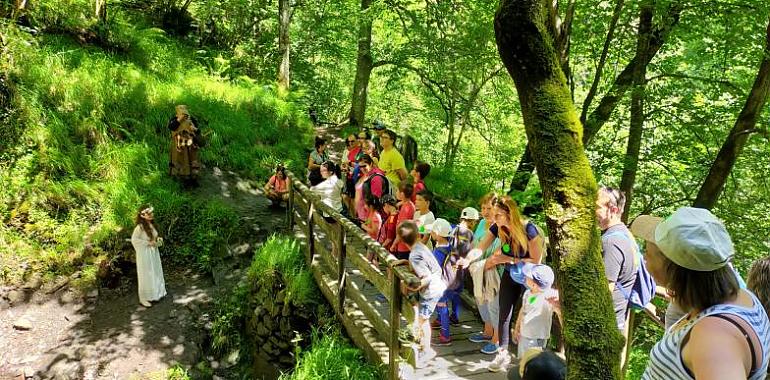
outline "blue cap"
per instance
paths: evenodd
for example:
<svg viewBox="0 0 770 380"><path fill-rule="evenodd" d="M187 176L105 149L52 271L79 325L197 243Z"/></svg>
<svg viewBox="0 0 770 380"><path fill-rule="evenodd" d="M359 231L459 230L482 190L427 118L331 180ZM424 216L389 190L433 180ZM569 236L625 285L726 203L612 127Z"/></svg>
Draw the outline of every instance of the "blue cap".
<svg viewBox="0 0 770 380"><path fill-rule="evenodd" d="M555 279L554 271L548 266L543 264L526 264L523 269L523 272L526 278L530 278L541 288L546 289L551 288Z"/></svg>

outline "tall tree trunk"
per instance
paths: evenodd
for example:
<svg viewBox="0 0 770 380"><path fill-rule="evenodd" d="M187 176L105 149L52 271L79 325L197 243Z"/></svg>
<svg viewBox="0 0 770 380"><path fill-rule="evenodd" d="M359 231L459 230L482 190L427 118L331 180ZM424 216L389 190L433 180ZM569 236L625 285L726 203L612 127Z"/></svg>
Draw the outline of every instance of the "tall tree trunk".
<svg viewBox="0 0 770 380"><path fill-rule="evenodd" d="M368 11L373 0L361 0L361 11L358 20L359 24L358 37L358 47L356 71L353 88L351 108L349 114L350 124L353 125L364 123L367 103L368 85L373 67L373 59L371 53L372 18Z"/></svg>
<svg viewBox="0 0 770 380"><path fill-rule="evenodd" d="M515 83L521 106L526 132L543 191L546 217L551 245L555 250L557 275L560 286L568 361L568 379L618 379L622 337L617 329L609 291L604 275L600 251L600 240L594 212L597 186L582 144L582 128L554 47L554 36L549 33L546 24L548 17L547 0L501 0L495 19L496 39L500 55Z"/></svg>
<svg viewBox="0 0 770 380"><path fill-rule="evenodd" d="M681 2L673 2L657 27L652 31L648 50L644 57L634 57L616 78L610 90L604 95L599 104L589 115L583 125L583 144L587 147L595 135L610 117L618 104L633 83L633 71L637 64L648 65L666 41L672 29L678 22L682 7ZM527 147L519 162L509 193L517 192L525 189L531 177L534 166L531 161L531 154L527 151L531 148Z"/></svg>
<svg viewBox="0 0 770 380"><path fill-rule="evenodd" d="M749 136L753 131L770 92L770 21L766 31L766 42L763 56L756 78L742 110L729 134L716 157L697 195L694 206L709 209L715 205L723 189L728 176L744 147Z"/></svg>
<svg viewBox="0 0 770 380"><path fill-rule="evenodd" d="M605 39L603 47L592 84L586 97L583 104L580 118L581 123L585 123L589 108L596 94L608 53L611 43L614 37L614 33L624 4L624 0L617 0L608 29L607 35ZM637 54L639 52L637 48Z"/></svg>
<svg viewBox="0 0 770 380"><path fill-rule="evenodd" d="M289 31L291 16L291 9L290 0L278 0L279 10L279 53L281 57L281 60L278 73L278 84L281 89L288 90L290 85L290 40Z"/></svg>
<svg viewBox="0 0 770 380"><path fill-rule="evenodd" d="M626 201L622 216L623 222L627 222L628 214L633 198L633 189L637 171L645 117L644 104L647 65L636 65L633 74L633 87L631 95L631 114L628 141L621 181L620 188L626 195ZM651 0L646 0L641 6L639 20L636 54L643 62L648 51L654 9L654 5Z"/></svg>

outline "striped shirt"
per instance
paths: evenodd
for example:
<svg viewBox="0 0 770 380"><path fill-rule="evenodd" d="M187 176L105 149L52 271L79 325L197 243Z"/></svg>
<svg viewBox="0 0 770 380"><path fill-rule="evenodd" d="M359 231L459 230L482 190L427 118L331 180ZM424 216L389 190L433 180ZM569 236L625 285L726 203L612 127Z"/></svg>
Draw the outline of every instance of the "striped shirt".
<svg viewBox="0 0 770 380"><path fill-rule="evenodd" d="M759 300L750 292L754 305L750 308L726 304L715 305L700 312L693 320L688 322L682 319L669 329L663 337L653 348L650 353L650 358L642 378L644 380L693 380L692 376L684 366L682 355L682 342L695 324L703 318L719 314L730 314L739 317L749 324L757 335L761 344L762 354L758 369L749 374L748 380L760 380L765 379L768 369L768 357L770 353L770 323L767 315Z"/></svg>

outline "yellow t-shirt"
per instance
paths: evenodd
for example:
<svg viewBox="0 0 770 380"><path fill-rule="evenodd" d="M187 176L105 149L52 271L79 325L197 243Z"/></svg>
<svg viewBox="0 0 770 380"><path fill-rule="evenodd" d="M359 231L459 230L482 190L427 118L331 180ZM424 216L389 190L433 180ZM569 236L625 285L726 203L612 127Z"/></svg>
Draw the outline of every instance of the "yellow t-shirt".
<svg viewBox="0 0 770 380"><path fill-rule="evenodd" d="M404 158L396 148L392 148L387 151L382 151L380 155L379 163L378 167L383 171L388 179L392 182L395 187L398 187L401 181L397 173L398 169L402 169L406 170Z"/></svg>

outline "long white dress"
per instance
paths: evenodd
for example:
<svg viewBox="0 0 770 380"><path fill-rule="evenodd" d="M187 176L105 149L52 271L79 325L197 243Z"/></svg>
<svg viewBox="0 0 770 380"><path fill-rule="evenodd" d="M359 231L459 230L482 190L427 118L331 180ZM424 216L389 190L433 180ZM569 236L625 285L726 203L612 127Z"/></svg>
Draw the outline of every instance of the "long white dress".
<svg viewBox="0 0 770 380"><path fill-rule="evenodd" d="M148 245L151 239L144 230L141 225L137 225L133 232L131 240L133 246L136 252L136 259L138 283L138 294L140 302L155 301L166 295L165 282L158 247ZM153 236L157 236L157 232L153 226L152 231Z"/></svg>

